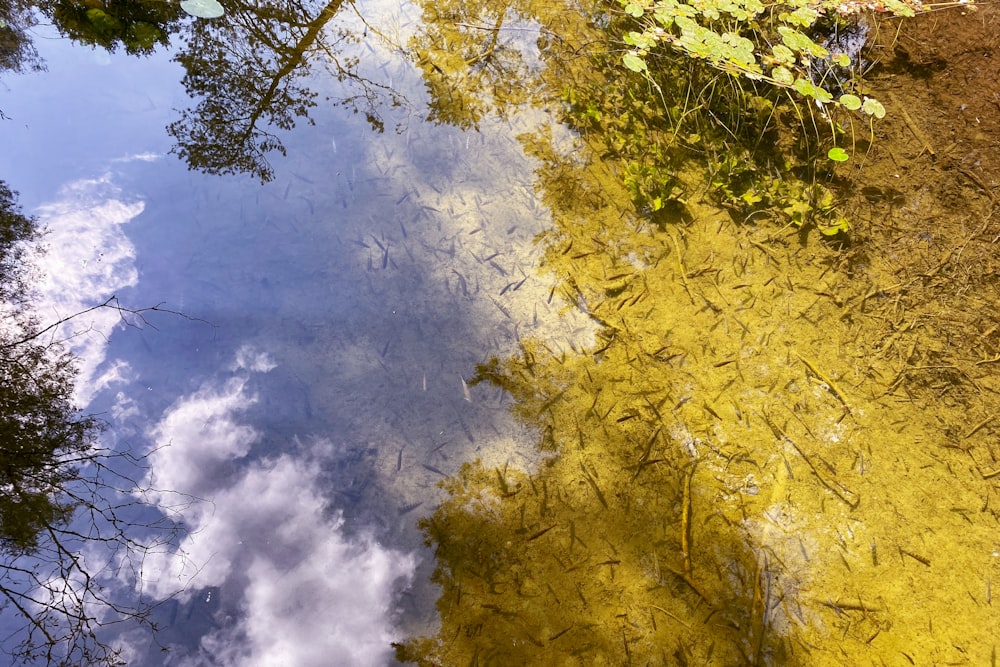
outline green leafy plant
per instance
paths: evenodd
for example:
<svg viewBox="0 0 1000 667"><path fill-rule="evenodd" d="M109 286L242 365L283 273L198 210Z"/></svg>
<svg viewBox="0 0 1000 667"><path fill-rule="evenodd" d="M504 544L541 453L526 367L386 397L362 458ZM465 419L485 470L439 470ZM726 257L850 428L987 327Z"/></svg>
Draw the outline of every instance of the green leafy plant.
<svg viewBox="0 0 1000 667"><path fill-rule="evenodd" d="M828 152L828 158L836 162L843 162L848 160L850 156L843 148L837 147L833 147Z"/></svg>
<svg viewBox="0 0 1000 667"><path fill-rule="evenodd" d="M828 80L850 88L850 83L828 75L836 67L848 67L853 57L846 52L834 52L816 40L814 29L821 20L847 20L864 10L880 11L895 16L913 16L924 9L919 0L783 0L775 5L756 0L619 0L626 14L636 20L640 29L626 32L623 40L630 48L622 57L623 64L632 71L643 73L649 71L648 56L662 45L708 63L719 70L754 81L762 81L777 87L791 90L822 105L832 104L880 118L886 111L874 98L857 105L860 99L849 90L836 100Z"/></svg>
<svg viewBox="0 0 1000 667"><path fill-rule="evenodd" d="M740 219L747 220L763 217L802 229L814 228L827 238L851 231L849 222L837 209L835 192L826 184L798 177L790 172L777 177L758 166L747 150L739 151L719 152L710 159L712 174L710 185L715 199ZM842 152L845 159L850 156L841 149L832 149Z"/></svg>
<svg viewBox="0 0 1000 667"><path fill-rule="evenodd" d="M567 87L562 94L566 119L591 142L599 155L618 160L618 170L638 210L654 213L669 209L683 198L683 191L677 179L677 152L673 144L673 117L679 112L672 108L664 110L655 98L650 97L645 85L606 86L597 82L585 88ZM595 61L595 66L604 67L611 77L617 64L607 57L603 63Z"/></svg>
<svg viewBox="0 0 1000 667"><path fill-rule="evenodd" d="M838 146L844 133L853 134L856 120L863 122L874 142L874 122L885 117L887 108L867 91L861 78L865 31L856 18L864 11L908 18L930 9L917 0L782 0L768 4L760 0L618 0L623 10L618 23L626 48L619 62L646 81L657 92L673 122L673 145L682 144L708 155L712 197L744 218L762 210L797 227L813 226L827 237L847 232L850 226L834 205L834 165L851 159L853 140ZM685 111L679 116L667 85L678 69L678 57L666 57L672 53L691 64ZM653 193L668 191L649 179L650 169L632 167L624 176L639 201L657 201ZM683 140L690 135L702 139L698 147ZM686 115L698 111L691 120Z"/></svg>

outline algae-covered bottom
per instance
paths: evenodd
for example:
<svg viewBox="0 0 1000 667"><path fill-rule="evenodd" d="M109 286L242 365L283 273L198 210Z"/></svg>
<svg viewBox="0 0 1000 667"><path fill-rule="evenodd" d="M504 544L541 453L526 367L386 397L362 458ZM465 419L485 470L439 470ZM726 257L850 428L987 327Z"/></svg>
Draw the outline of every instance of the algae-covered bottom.
<svg viewBox="0 0 1000 667"><path fill-rule="evenodd" d="M823 665L996 664L999 617L991 587L1000 574L997 483L1000 478L1000 417L997 219L993 192L999 169L990 150L1000 138L994 99L955 85L955 76L988 77L987 60L968 66L975 49L997 42L988 25L997 13L988 7L969 17L955 16L947 36L932 16L906 24L897 36L884 24L874 48L882 57L871 84L890 93L889 118L864 160L846 165L853 244L836 248L760 219L750 226L708 206L690 204L691 222L674 226L627 218L627 197L609 163L596 158L559 174L573 173L573 198L552 178L546 190L557 228L549 235L545 266L564 278L564 295L603 326L595 348L572 353L523 340L521 354L481 365L480 376L512 394L515 413L536 432L546 462L532 470L470 464L444 484L450 497L423 525L437 556L442 626L436 635L400 644L398 657L423 664L538 664ZM984 107L975 121L941 127L949 113L938 106L946 93L969 109Z"/></svg>

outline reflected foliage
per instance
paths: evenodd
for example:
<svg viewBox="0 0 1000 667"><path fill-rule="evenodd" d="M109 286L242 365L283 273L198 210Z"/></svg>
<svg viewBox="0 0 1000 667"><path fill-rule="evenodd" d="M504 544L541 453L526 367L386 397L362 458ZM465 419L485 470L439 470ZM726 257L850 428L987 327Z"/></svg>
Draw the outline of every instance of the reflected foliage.
<svg viewBox="0 0 1000 667"><path fill-rule="evenodd" d="M18 618L20 629L0 640L0 648L13 659L32 664L67 665L121 665L116 651L101 639L101 627L124 620L143 622L149 609L124 603L98 577L108 565L131 567L170 537L171 526L154 517L151 523L141 518L141 504L129 494L137 490L138 463L128 453L103 450L97 439L101 424L94 417L81 414L74 405L75 358L46 334L52 327L40 328L32 313L29 289L30 268L25 263L25 245L39 240L35 221L21 214L13 192L0 181L0 291L3 325L0 329L0 609L6 618ZM133 585L138 571L132 569Z"/></svg>
<svg viewBox="0 0 1000 667"><path fill-rule="evenodd" d="M62 34L78 42L114 51L120 48L132 55L150 54L157 46L166 46L169 42L169 35L179 30L182 13L178 3L160 0L44 0L39 6L46 15L50 16Z"/></svg>
<svg viewBox="0 0 1000 667"><path fill-rule="evenodd" d="M59 463L66 457L75 457L91 446L95 420L78 416L70 403L73 376L72 359L64 353L51 354L44 345L32 343L19 344L17 333L24 330L27 318L23 308L27 290L24 261L25 244L38 239L34 221L24 215L16 205L16 195L0 181L0 297L4 305L4 326L0 334L0 552L19 553L37 547L37 536L46 526L65 522L72 510L72 505L59 500L59 490L72 473Z"/></svg>
<svg viewBox="0 0 1000 667"><path fill-rule="evenodd" d="M313 67L322 60L339 81L360 86L362 93L347 96L336 102L364 113L374 130L383 130L378 110L381 90L395 105L399 100L391 90L367 80L356 73L358 59L341 55L339 51L360 38L345 30L335 31L330 24L344 4L342 0L334 0L326 4L289 2L260 3L224 2L226 13L222 19L193 23L187 46L176 58L187 71L183 82L190 96L199 101L195 108L181 111L181 118L168 127L168 132L178 140L175 150L192 168L215 174L246 173L268 182L274 175L266 155L273 152L286 153L276 130L289 130L316 105L316 96L307 83Z"/></svg>
<svg viewBox="0 0 1000 667"><path fill-rule="evenodd" d="M2 340L0 345L0 462L0 550L7 552L29 552L37 546L38 536L49 526L65 523L75 507L60 491L77 473L73 466L63 463L84 455L92 443L97 424L94 419L80 416L73 408L71 398L74 377L73 358L66 353L56 354L46 346L28 343L9 348L11 340Z"/></svg>
<svg viewBox="0 0 1000 667"><path fill-rule="evenodd" d="M271 128L288 130L316 104L314 92L301 82L309 73L309 57L320 49L323 30L340 8L343 0L336 0L320 8L288 3L262 7L256 3L226 2L226 15L222 20L198 21L193 24L186 49L176 57L186 70L183 82L191 97L200 100L195 108L183 110L180 119L169 126L168 131L178 142L175 150L192 168L212 173L247 173L266 181L271 179L273 172L267 160L267 153L274 151L284 154L285 148Z"/></svg>
<svg viewBox="0 0 1000 667"><path fill-rule="evenodd" d="M435 122L451 124L465 129L476 126L485 113L504 113L529 99L530 84L536 79L536 54L527 39L534 31L530 24L531 17L520 15L516 6L502 0L494 0L483 3L472 3L461 0L449 0L425 5L423 20L427 28L411 40L410 47L421 70L430 99L428 119Z"/></svg>
<svg viewBox="0 0 1000 667"><path fill-rule="evenodd" d="M376 132L384 128L379 108L400 105L401 99L390 87L364 78L358 72L358 57L344 55L363 38L330 23L344 6L343 0L325 3L279 0L262 4L231 0L224 2L225 16L210 20L196 20L183 14L178 3L161 0L47 0L33 7L15 2L0 2L0 67L16 71L42 68L27 31L33 24L35 9L53 22L62 34L80 43L135 55L148 54L173 39L184 44L175 59L186 69L183 84L196 106L179 111L181 117L166 129L177 140L174 150L191 168L214 174L246 173L268 182L274 174L267 155L286 152L279 135L307 116L318 100L308 81L319 62L340 82L356 88L331 102L363 114Z"/></svg>
<svg viewBox="0 0 1000 667"><path fill-rule="evenodd" d="M42 63L27 32L34 25L35 21L31 3L14 0L0 0L0 72L5 71L21 72L42 69Z"/></svg>
<svg viewBox="0 0 1000 667"><path fill-rule="evenodd" d="M0 181L0 303L22 303L28 288L27 282L29 270L24 261L27 243L38 240L38 232L34 220L24 215L17 204L16 195L4 181Z"/></svg>

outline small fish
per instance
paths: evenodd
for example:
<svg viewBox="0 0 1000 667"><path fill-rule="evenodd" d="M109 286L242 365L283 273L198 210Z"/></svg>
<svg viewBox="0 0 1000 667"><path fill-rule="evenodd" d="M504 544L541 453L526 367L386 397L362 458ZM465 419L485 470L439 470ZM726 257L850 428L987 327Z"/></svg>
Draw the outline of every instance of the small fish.
<svg viewBox="0 0 1000 667"><path fill-rule="evenodd" d="M552 525L537 532L530 536L526 541L530 542L544 535L551 530L557 525L555 524Z"/></svg>
<svg viewBox="0 0 1000 667"><path fill-rule="evenodd" d="M424 503L422 501L406 505L399 508L398 512L398 516L403 516L416 509Z"/></svg>
<svg viewBox="0 0 1000 667"><path fill-rule="evenodd" d="M464 421L459 416L458 420L461 427L466 437L470 443L475 443L475 440L473 436L471 431Z"/></svg>
<svg viewBox="0 0 1000 667"><path fill-rule="evenodd" d="M467 384L463 377L459 376L462 384L464 400L471 403L472 401L471 394Z"/></svg>
<svg viewBox="0 0 1000 667"><path fill-rule="evenodd" d="M428 464L422 464L423 468L431 472L435 473L444 477L447 477L447 475L439 469L432 465Z"/></svg>
<svg viewBox="0 0 1000 667"><path fill-rule="evenodd" d="M463 275L456 270L452 269L452 271L458 278L459 284L463 294L465 297L469 297L467 282Z"/></svg>
<svg viewBox="0 0 1000 667"><path fill-rule="evenodd" d="M509 310L496 300L490 297L496 307L509 319L513 319Z"/></svg>

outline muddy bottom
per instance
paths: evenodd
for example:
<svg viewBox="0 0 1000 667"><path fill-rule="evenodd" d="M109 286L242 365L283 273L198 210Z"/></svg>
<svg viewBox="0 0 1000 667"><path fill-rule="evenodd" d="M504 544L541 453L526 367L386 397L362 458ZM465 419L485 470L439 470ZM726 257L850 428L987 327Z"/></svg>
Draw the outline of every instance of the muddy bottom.
<svg viewBox="0 0 1000 667"><path fill-rule="evenodd" d="M424 526L437 551L442 627L437 637L409 642L399 656L425 664L562 664L821 665L996 664L999 619L991 588L1000 575L1000 252L1000 225L994 194L1000 174L997 10L987 5L975 12L941 11L907 23L883 22L872 50L871 87L889 110L867 155L842 167L851 193L840 205L851 221L851 244L837 247L758 219L756 226L737 224L719 209L691 206L693 222L681 226L629 225L612 202L629 200L610 168L594 162L582 178L578 205L549 194L558 229L550 238L545 264L565 278L564 294L604 327L595 348L580 354L522 340L522 354L480 367L480 379L500 385L514 397L516 414L535 431L547 462L534 471L470 464L445 484L451 497Z"/></svg>

